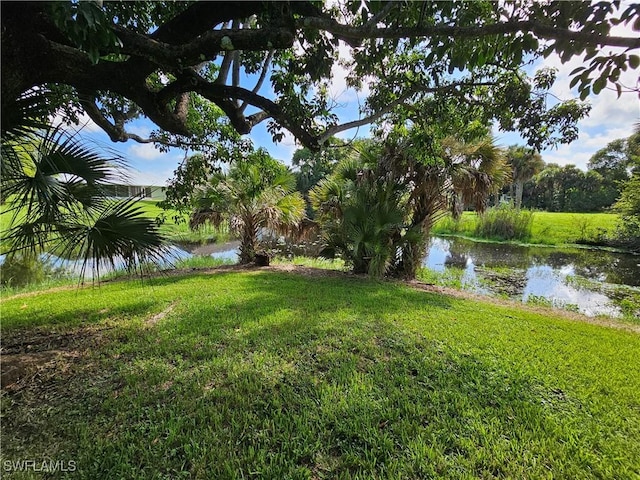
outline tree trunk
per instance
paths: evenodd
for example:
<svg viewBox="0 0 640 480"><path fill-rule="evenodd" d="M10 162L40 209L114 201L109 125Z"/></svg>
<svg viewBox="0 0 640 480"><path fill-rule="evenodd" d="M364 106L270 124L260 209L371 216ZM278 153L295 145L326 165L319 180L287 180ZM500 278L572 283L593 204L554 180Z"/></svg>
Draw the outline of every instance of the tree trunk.
<svg viewBox="0 0 640 480"><path fill-rule="evenodd" d="M515 183L515 208L520 210L522 201L523 191L524 182L520 181L519 181Z"/></svg>
<svg viewBox="0 0 640 480"><path fill-rule="evenodd" d="M453 197L452 208L451 212L454 220L459 220L464 210L464 203L463 198L461 192L454 192Z"/></svg>
<svg viewBox="0 0 640 480"><path fill-rule="evenodd" d="M253 262L255 258L256 245L257 241L257 229L252 222L245 222L242 228L239 251L239 264L245 264Z"/></svg>

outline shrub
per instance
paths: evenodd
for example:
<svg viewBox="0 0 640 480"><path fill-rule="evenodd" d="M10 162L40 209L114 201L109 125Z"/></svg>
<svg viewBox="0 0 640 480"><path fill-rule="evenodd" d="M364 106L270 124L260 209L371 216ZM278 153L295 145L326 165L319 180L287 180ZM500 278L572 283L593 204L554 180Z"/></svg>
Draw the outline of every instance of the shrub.
<svg viewBox="0 0 640 480"><path fill-rule="evenodd" d="M18 287L30 284L34 284L42 282L45 276L45 271L44 264L37 256L29 255L16 254L7 256L0 268L0 283L7 286Z"/></svg>
<svg viewBox="0 0 640 480"><path fill-rule="evenodd" d="M517 209L508 204L504 204L491 209L479 216L475 231L476 235L483 238L506 240L527 240L530 238L533 219L533 213L527 210Z"/></svg>

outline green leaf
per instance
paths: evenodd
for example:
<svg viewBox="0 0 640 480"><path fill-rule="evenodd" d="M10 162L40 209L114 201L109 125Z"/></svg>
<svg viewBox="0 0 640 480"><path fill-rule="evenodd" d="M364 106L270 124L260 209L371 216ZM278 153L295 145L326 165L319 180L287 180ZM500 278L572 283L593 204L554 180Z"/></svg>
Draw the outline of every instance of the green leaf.
<svg viewBox="0 0 640 480"><path fill-rule="evenodd" d="M583 102L589 96L590 92L590 87L587 85L580 93L580 98Z"/></svg>
<svg viewBox="0 0 640 480"><path fill-rule="evenodd" d="M575 76L571 81L569 87L572 88L580 81L581 77L579 76Z"/></svg>
<svg viewBox="0 0 640 480"><path fill-rule="evenodd" d="M598 94L600 93L606 84L606 78L600 76L594 83L592 87L593 93L597 95Z"/></svg>
<svg viewBox="0 0 640 480"><path fill-rule="evenodd" d="M640 65L640 56L636 55L629 55L628 57L628 61L630 66L635 69L639 67Z"/></svg>

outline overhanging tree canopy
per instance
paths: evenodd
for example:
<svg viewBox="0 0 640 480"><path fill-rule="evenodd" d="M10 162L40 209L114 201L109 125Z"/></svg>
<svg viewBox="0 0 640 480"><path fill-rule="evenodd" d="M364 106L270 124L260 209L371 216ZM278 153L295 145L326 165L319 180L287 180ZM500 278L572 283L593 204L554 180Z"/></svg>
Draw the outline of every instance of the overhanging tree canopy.
<svg viewBox="0 0 640 480"><path fill-rule="evenodd" d="M609 2L391 2L369 0L328 5L318 2L5 2L2 7L2 109L31 87L45 85L56 95L51 108L79 106L115 141L157 142L169 146L201 145L220 138L249 133L256 124L266 121L276 141L288 130L304 145L315 149L335 133L379 119L401 105L420 108L421 102L436 95L457 98L460 104L488 103L502 127L528 130L530 144L542 146L554 128L573 124L587 112L579 103L562 103L548 110L540 96L532 98L532 86L519 70L523 61L556 52L564 59L586 52L589 63L573 72L572 85L577 84L583 98L608 86L623 90L618 81L622 70L639 67L640 58L630 52L640 48L639 36L612 36L611 27L623 23L640 30L640 5ZM370 93L361 120L340 125L332 111L327 85L340 50L350 52L346 60L347 84L357 86L371 78ZM129 122L146 115L160 129L144 139L128 129ZM545 73L536 80L537 87L548 89L554 75ZM572 141L576 133L568 127L554 141ZM261 88L268 76L274 94L263 94ZM611 53L609 47L618 47L619 53Z"/></svg>

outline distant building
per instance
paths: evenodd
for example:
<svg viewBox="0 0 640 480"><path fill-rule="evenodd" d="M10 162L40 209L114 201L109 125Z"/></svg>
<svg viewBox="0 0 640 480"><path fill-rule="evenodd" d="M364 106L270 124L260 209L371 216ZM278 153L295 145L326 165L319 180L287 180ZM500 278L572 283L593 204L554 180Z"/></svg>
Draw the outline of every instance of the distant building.
<svg viewBox="0 0 640 480"><path fill-rule="evenodd" d="M105 186L108 195L115 198L122 198L139 197L143 199L156 200L165 200L166 196L163 187L157 186L131 185L114 184Z"/></svg>

